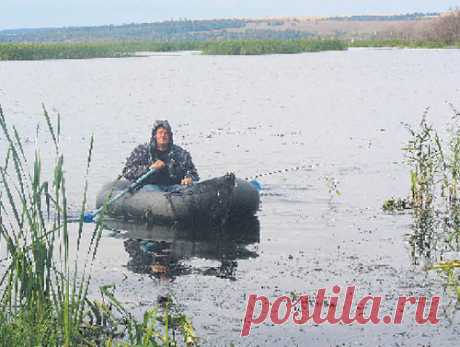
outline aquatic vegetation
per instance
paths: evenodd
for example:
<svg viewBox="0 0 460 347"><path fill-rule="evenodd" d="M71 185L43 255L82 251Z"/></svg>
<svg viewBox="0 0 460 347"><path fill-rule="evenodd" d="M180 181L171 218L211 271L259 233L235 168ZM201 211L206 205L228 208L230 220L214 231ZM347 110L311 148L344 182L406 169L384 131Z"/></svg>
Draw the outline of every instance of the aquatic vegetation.
<svg viewBox="0 0 460 347"><path fill-rule="evenodd" d="M414 207L421 208L430 208L435 194L436 182L435 178L436 174L440 172L440 160L442 157L442 149L439 145L439 138L435 129L427 123L426 116L428 108L423 116L418 129L414 130L407 126L407 128L411 134L411 138L405 150L408 164L411 166L410 176L411 188L411 203Z"/></svg>
<svg viewBox="0 0 460 347"><path fill-rule="evenodd" d="M381 47L404 48L441 48L460 47L460 42L448 44L444 42L437 40L421 40L399 39L373 39L371 40L354 40L347 43L348 47L376 48Z"/></svg>
<svg viewBox="0 0 460 347"><path fill-rule="evenodd" d="M56 59L79 59L99 57L117 57L128 56L129 52L116 45L101 43L75 43L69 44L61 43L57 44L51 43L30 43L8 44L0 44L0 60L33 60Z"/></svg>
<svg viewBox="0 0 460 347"><path fill-rule="evenodd" d="M453 290L457 299L460 303L460 277L458 271L460 267L460 260L452 260L450 261L440 262L432 266L431 270L437 270L443 274L445 278L446 283L446 287Z"/></svg>
<svg viewBox="0 0 460 347"><path fill-rule="evenodd" d="M170 299L163 307L151 309L145 313L143 321L139 322L130 314L116 298L112 286L101 287L102 302L88 296L92 267L101 239L102 226L101 221L94 225L89 238L89 245L83 249L83 232L89 232L83 225L83 214L86 208L88 182L85 178L79 224L70 225L66 189L66 181L64 167L64 156L60 149L60 121L53 123L45 109L44 115L55 154L53 171L49 179L43 178L43 163L38 147L31 162L27 156L20 135L15 127L9 126L0 107L0 125L2 136L6 148L4 161L0 166L0 243L7 253L7 257L1 259L2 272L0 276L0 339L3 345L26 346L122 345L127 346L173 346L176 342L176 330L188 345L196 343L196 337L189 320L179 312L172 312ZM87 178L92 157L93 143L91 138L87 160L86 173ZM71 242L71 233L75 233L76 243Z"/></svg>
<svg viewBox="0 0 460 347"><path fill-rule="evenodd" d="M447 141L443 141L437 130L427 121L428 108L427 107L417 128L405 125L411 135L407 145L403 148L406 158L406 162L410 168L410 195L407 199L393 198L385 201L383 208L387 210L403 208L412 208L416 211L423 209L441 209L453 216L457 211L458 193L460 181L460 127L457 117L453 118L454 122L447 131L448 135Z"/></svg>
<svg viewBox="0 0 460 347"><path fill-rule="evenodd" d="M136 52L163 52L197 50L207 54L240 55L279 54L323 51L328 50L343 50L347 48L346 44L338 40L252 40L226 41L186 41L156 42L150 41L104 42L50 43L0 43L0 60L32 60L55 59L79 59L113 57L125 57L134 56Z"/></svg>
<svg viewBox="0 0 460 347"><path fill-rule="evenodd" d="M199 50L203 46L198 42L138 42L135 41L131 42L98 42L76 43L0 43L0 60L33 60L56 59L77 59L100 58L112 57L113 58L134 56L136 52L142 51L161 52L192 50Z"/></svg>
<svg viewBox="0 0 460 347"><path fill-rule="evenodd" d="M441 136L439 131L426 119L430 108L426 109L418 126L414 128L406 125L411 136L404 150L406 157L406 161L410 168L409 180L410 184L410 193L408 198L392 198L385 201L382 209L387 212L399 211L410 208L413 219L412 232L409 236L409 243L411 247L411 254L414 264L419 264L420 260L427 263L429 269L435 269L441 272L446 281L446 288L453 288L456 297L460 302L460 275L458 271L460 260L456 259L442 262L445 252L460 252L460 199L459 195L460 183L460 125L459 112L451 105L454 114L451 123Z"/></svg>
<svg viewBox="0 0 460 347"><path fill-rule="evenodd" d="M289 54L307 52L313 52L337 50L346 50L347 46L344 42L337 40L318 40L234 40L209 42L204 45L203 50L203 54L218 55L251 55L274 54Z"/></svg>
<svg viewBox="0 0 460 347"><path fill-rule="evenodd" d="M257 40L246 39L242 40L176 41L108 41L69 42L65 43L49 42L38 43L34 42L14 43L0 43L0 60L29 60L62 59L113 58L134 56L136 52L151 52L200 51L204 54L213 55L252 55L275 54L289 54L309 52L345 50L351 47L387 47L410 48L437 48L460 47L460 43L447 45L445 42L432 40L419 41L409 40L365 40L347 41L332 39L263 39Z"/></svg>
<svg viewBox="0 0 460 347"><path fill-rule="evenodd" d="M458 195L460 180L460 126L458 114L454 115L452 123L447 130L447 135L444 139L432 125L428 124L426 117L427 109L420 123L418 130L414 130L408 127L411 134L411 139L408 145L405 149L409 165L411 165L411 197L413 205L420 208L429 208L433 206L437 208L442 208L453 217L456 217L458 204L459 200Z"/></svg>
<svg viewBox="0 0 460 347"><path fill-rule="evenodd" d="M122 304L115 298L113 286L104 286L100 290L104 301L98 301L88 302L89 307L88 320L82 328L88 329L88 334L98 341L105 343L105 346L121 346L125 347L138 346L176 346L177 344L175 333L176 329L182 336L186 346L193 346L197 344L198 339L192 326L189 319L177 309L170 297L162 297L160 304L162 311L157 307L149 309L145 312L141 321L135 320ZM159 326L164 328L163 334L160 331ZM169 330L172 330L172 337Z"/></svg>
<svg viewBox="0 0 460 347"><path fill-rule="evenodd" d="M385 200L382 207L385 212L390 212L403 211L412 207L407 199L400 198L396 198L392 197L392 198Z"/></svg>
<svg viewBox="0 0 460 347"><path fill-rule="evenodd" d="M339 184L339 182L336 178L328 176L324 177L324 178L327 189L328 187L328 193L331 195L341 196L341 193L338 188Z"/></svg>

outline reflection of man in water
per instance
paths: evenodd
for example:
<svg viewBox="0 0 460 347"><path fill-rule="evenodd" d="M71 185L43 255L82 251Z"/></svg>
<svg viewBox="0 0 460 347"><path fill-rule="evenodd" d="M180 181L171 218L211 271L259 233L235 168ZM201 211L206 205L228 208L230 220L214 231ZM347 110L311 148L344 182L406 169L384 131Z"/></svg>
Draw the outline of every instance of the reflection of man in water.
<svg viewBox="0 0 460 347"><path fill-rule="evenodd" d="M162 280L169 280L178 275L188 274L188 269L182 265L177 257L171 251L171 243L163 241L154 241L129 239L124 241L125 250L127 251L130 256L130 260L128 261L127 268L135 273L155 275L154 276Z"/></svg>
<svg viewBox="0 0 460 347"><path fill-rule="evenodd" d="M125 236L130 238L124 241L125 250L129 254L128 269L136 273L148 274L161 279L172 280L176 277L193 273L235 280L237 269L237 261L241 259L249 259L258 257L257 247L254 251L246 247L252 244L258 244L260 240L260 226L257 218L253 217L236 224L226 225L219 233L214 229L184 229L176 226L140 225L131 223L111 222L114 230L128 230ZM189 260L194 258L206 259L220 262L216 267L214 261L211 267L205 263L193 267ZM167 241L163 235L169 235Z"/></svg>
<svg viewBox="0 0 460 347"><path fill-rule="evenodd" d="M236 280L235 276L237 267L237 262L233 257L227 258L218 248L210 246L217 254L214 256L207 256L199 251L195 254L190 252L194 247L196 243L183 241L182 247L189 248L183 255L179 253L185 249L170 242L149 240L139 240L129 239L124 241L125 249L130 256L130 260L128 261L127 268L135 273L152 275L161 280L173 280L178 276L187 275L193 273L224 278L232 280ZM195 256L204 257L204 259L220 259L220 265L215 267L194 268L189 265L184 264L182 260L187 260ZM198 251L200 245L198 244Z"/></svg>
<svg viewBox="0 0 460 347"><path fill-rule="evenodd" d="M143 186L142 190L153 191L174 191L180 189L182 186L191 184L199 179L197 171L192 161L191 155L185 150L173 143L173 135L169 122L165 120L155 121L152 129L150 143L137 146L128 158L122 173L123 177L131 181L134 181L144 174L150 168L158 171L143 182Z"/></svg>

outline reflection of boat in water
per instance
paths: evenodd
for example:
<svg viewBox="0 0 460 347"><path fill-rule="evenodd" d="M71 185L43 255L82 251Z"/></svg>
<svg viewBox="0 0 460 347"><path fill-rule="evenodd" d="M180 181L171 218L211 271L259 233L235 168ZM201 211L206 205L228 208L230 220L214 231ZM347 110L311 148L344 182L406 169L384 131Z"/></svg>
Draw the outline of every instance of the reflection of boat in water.
<svg viewBox="0 0 460 347"><path fill-rule="evenodd" d="M228 217L233 218L243 218L252 217L257 211L259 207L259 195L260 185L255 181L250 182L236 178L232 173L227 175L203 181L173 192L151 191L140 190L126 196L110 204L107 208L110 215L127 220L144 221L157 224L175 222L177 221L191 225L215 225L225 221ZM109 182L102 188L97 197L96 208L101 207L109 196L128 188L131 182L124 180Z"/></svg>
<svg viewBox="0 0 460 347"><path fill-rule="evenodd" d="M112 220L105 222L105 228L114 232L110 235L113 237L126 239L124 243L126 251L131 256L127 266L132 272L150 274L162 277L171 278L182 275L196 273L234 279L235 272L237 267L237 260L253 258L258 256L257 252L246 247L259 242L259 235L260 231L259 222L255 216L242 222L229 223L219 228L186 228L177 224L168 226L162 225L135 224ZM185 264L185 261L194 258L217 261L218 266L206 266L194 267Z"/></svg>

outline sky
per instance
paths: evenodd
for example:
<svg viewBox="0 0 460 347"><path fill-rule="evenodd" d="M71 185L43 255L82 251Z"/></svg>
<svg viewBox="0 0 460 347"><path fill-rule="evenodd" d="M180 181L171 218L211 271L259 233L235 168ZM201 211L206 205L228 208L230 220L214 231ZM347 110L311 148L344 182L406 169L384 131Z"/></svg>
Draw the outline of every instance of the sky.
<svg viewBox="0 0 460 347"><path fill-rule="evenodd" d="M442 12L452 8L460 7L460 0L324 0L320 1L316 0L0 0L0 29L75 26L135 23L159 21L179 18L200 19L243 17L302 16L326 16L372 14L388 14L422 12Z"/></svg>

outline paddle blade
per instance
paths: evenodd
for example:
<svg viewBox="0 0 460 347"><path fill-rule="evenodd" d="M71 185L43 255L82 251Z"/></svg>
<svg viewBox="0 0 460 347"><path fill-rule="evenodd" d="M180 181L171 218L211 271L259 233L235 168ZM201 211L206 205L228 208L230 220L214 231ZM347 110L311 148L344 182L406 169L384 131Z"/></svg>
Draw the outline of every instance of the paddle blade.
<svg viewBox="0 0 460 347"><path fill-rule="evenodd" d="M94 219L95 215L91 212L85 212L83 217L83 221L86 223L90 223L94 222Z"/></svg>
<svg viewBox="0 0 460 347"><path fill-rule="evenodd" d="M251 185L252 186L259 192L262 190L262 186L261 182L257 181L259 180L254 179L249 182Z"/></svg>

